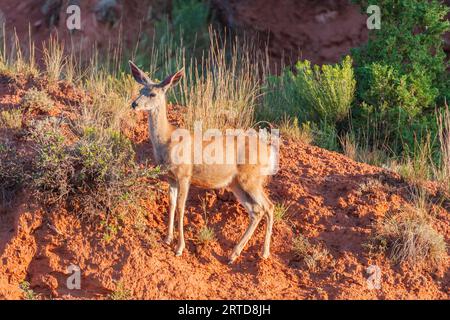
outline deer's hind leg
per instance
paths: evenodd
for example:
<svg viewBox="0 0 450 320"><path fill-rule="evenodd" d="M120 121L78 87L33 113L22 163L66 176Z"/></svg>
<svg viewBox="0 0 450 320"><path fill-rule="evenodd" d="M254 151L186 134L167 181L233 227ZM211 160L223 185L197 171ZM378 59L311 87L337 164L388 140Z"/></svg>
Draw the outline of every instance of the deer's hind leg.
<svg viewBox="0 0 450 320"><path fill-rule="evenodd" d="M240 254L247 243L253 234L265 213L264 208L254 200L254 199L239 183L235 181L229 186L231 190L238 200L244 207L248 212L250 216L250 223L240 240L234 248L230 257L229 262L230 264L234 262Z"/></svg>
<svg viewBox="0 0 450 320"><path fill-rule="evenodd" d="M266 210L266 231L262 257L265 259L269 258L270 252L270 245L272 233L273 224L274 220L273 212L274 210L274 206L273 204L263 190L263 197L265 198L266 206L265 204Z"/></svg>

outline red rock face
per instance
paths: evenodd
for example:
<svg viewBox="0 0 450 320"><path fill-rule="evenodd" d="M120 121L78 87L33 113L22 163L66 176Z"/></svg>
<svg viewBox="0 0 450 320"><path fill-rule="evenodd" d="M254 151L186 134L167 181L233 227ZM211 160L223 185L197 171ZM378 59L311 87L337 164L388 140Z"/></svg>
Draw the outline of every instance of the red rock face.
<svg viewBox="0 0 450 320"><path fill-rule="evenodd" d="M358 46L367 40L366 17L360 13L360 8L344 0L330 0L324 1L300 0L250 0L246 1L228 0L218 0L213 3L219 10L222 21L233 28L241 29L251 33L257 33L261 43L268 43L270 55L276 60L284 58L285 62L290 63L303 58L319 64L337 62L344 55L349 53L350 48Z"/></svg>
<svg viewBox="0 0 450 320"><path fill-rule="evenodd" d="M317 64L338 62L342 56L349 53L350 49L358 46L367 41L368 31L366 27L366 16L362 14L359 6L351 4L349 0L325 0L321 1L307 0L249 0L245 1L233 0L216 0L212 2L218 10L220 18L225 25L237 30L244 30L248 34L256 35L263 46L266 42L269 47L269 53L275 61L283 59L285 63L290 64L301 58L307 59ZM450 31L444 38L444 49L450 56ZM446 4L450 6L450 0L445 0Z"/></svg>

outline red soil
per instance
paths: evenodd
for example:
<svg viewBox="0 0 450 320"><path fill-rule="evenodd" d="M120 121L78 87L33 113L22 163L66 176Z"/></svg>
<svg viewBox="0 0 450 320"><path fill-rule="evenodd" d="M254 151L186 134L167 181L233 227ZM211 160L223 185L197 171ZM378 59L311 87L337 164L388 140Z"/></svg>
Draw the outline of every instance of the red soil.
<svg viewBox="0 0 450 320"><path fill-rule="evenodd" d="M289 202L288 220L277 222L274 227L271 258L265 261L260 258L265 224L261 224L240 257L234 265L227 265L228 256L248 224L248 215L227 190L209 191L194 189L190 193L185 218L187 245L182 257L174 257L174 245L168 246L162 240L166 231L168 200L166 182L162 183L163 192L157 192L155 197L141 200L148 214L144 222L145 233L137 232L132 216L126 217L116 236L107 244L103 239L104 230L100 225L81 221L72 213L58 207L48 212L30 200L26 191L14 201L12 208L0 210L0 297L10 299L24 297L18 285L23 280L29 281L33 290L44 298L73 299L104 299L121 283L135 299L214 299L426 299L449 299L450 275L447 262L440 270L428 271L419 267L415 269L391 264L383 254L370 254L364 244L368 242L374 224L387 214L407 203L407 186L397 175L382 169L353 161L342 155L298 142L284 139L281 148L281 170L271 180L267 188L273 202ZM298 260L291 251L293 238L299 234L304 235L314 244L321 244L331 253L324 266L315 272L309 271L303 262ZM79 92L69 86L62 85L49 90L52 97L61 104L55 113L65 116L75 116ZM148 141L146 117L139 113L137 126L126 130L134 142L139 162L151 156L151 145ZM0 110L17 107L24 90L31 82L24 81L7 84L0 80ZM216 240L205 247L198 246L193 239L205 222L201 198L206 198L208 224L215 230ZM450 239L449 211L435 205L436 218L435 228L443 234L447 243ZM381 290L368 290L366 268L371 265L378 265L382 271ZM66 288L67 269L73 263L81 268L81 290L70 290ZM182 107L170 107L171 122L179 122ZM360 185L375 179L383 181L360 193ZM23 137L10 135L9 140L18 145L27 144ZM71 100L75 106L66 107L61 97Z"/></svg>

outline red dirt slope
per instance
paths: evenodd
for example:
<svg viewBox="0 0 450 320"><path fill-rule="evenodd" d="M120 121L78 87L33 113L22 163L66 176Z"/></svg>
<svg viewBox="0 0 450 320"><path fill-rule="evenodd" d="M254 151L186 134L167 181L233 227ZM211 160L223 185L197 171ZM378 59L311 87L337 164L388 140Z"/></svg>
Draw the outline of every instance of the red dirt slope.
<svg viewBox="0 0 450 320"><path fill-rule="evenodd" d="M158 192L155 197L141 200L148 214L143 224L144 232L138 232L135 226L137 222L127 217L111 242L103 241L104 229L98 225L81 221L71 213L59 208L47 212L35 204L25 192L16 199L11 209L0 210L0 297L8 299L24 297L18 285L23 280L29 281L32 289L42 298L75 299L104 299L120 285L130 298L145 299L203 298L236 299L449 299L450 275L447 264L443 269L431 272L392 265L383 254L370 254L366 246L374 224L385 215L407 203L407 187L396 175L379 168L355 162L342 155L294 141L284 140L281 147L281 169L268 186L270 197L276 202L290 203L287 220L276 223L273 235L272 256L266 262L260 259L264 231L262 223L235 265L226 265L228 255L248 224L248 216L228 191L206 191L193 189L188 200L185 221L187 247L182 257L174 257L174 246L165 245L162 241L166 229L168 200L166 183L162 183L165 192ZM293 238L299 234L305 236L314 244L320 244L330 252L324 266L312 272L291 252ZM73 117L78 91L66 86L48 90L59 107L55 114ZM137 127L127 131L135 144L139 162L151 156L151 145L148 141L146 117L141 113ZM25 81L6 84L0 80L0 110L17 107L24 88L31 83ZM201 202L202 197L206 199L208 224L215 230L216 241L202 249L193 240L200 227L206 223ZM447 243L450 239L449 212L436 206L436 227L444 236ZM81 268L81 290L67 290L68 268L73 263ZM366 269L372 264L381 268L381 290L369 290ZM171 107L170 120L179 123L181 107ZM10 136L11 141L19 145L26 142L19 136ZM63 103L63 97L73 103Z"/></svg>

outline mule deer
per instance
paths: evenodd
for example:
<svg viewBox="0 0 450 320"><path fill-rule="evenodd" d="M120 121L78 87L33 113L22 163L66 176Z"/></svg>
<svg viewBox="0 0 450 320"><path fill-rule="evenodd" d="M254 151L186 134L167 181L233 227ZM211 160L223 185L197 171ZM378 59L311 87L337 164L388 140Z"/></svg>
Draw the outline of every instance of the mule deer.
<svg viewBox="0 0 450 320"><path fill-rule="evenodd" d="M172 135L177 128L169 123L166 112L166 93L168 89L176 84L184 75L183 69L169 76L159 84L154 82L130 60L131 71L135 80L143 86L138 97L132 103L132 109L145 111L149 113L149 134L153 147L154 156L157 163L167 167L168 171L170 189L169 193L170 203L167 237L164 241L169 245L173 239L173 233L175 213L177 209L179 219L178 226L179 236L176 251L177 256L181 255L185 246L183 227L183 219L186 199L191 184L204 188L221 188L228 187L243 206L248 211L250 218L249 226L238 243L234 248L230 257L230 263L236 260L254 232L262 217L266 218L266 230L262 258L268 258L270 253L270 244L273 222L273 210L274 206L264 191L263 187L266 176L262 174L261 168L265 166L273 168L275 164L274 151L270 145L264 143L266 148L256 146L246 143L241 147L246 150L242 150L247 156L250 152L258 152L258 157L257 162L253 164L239 162L235 156L231 163L221 164L197 164L193 161L181 164L174 160L172 152L177 144L172 140ZM259 152L255 150L268 150L269 152Z"/></svg>

